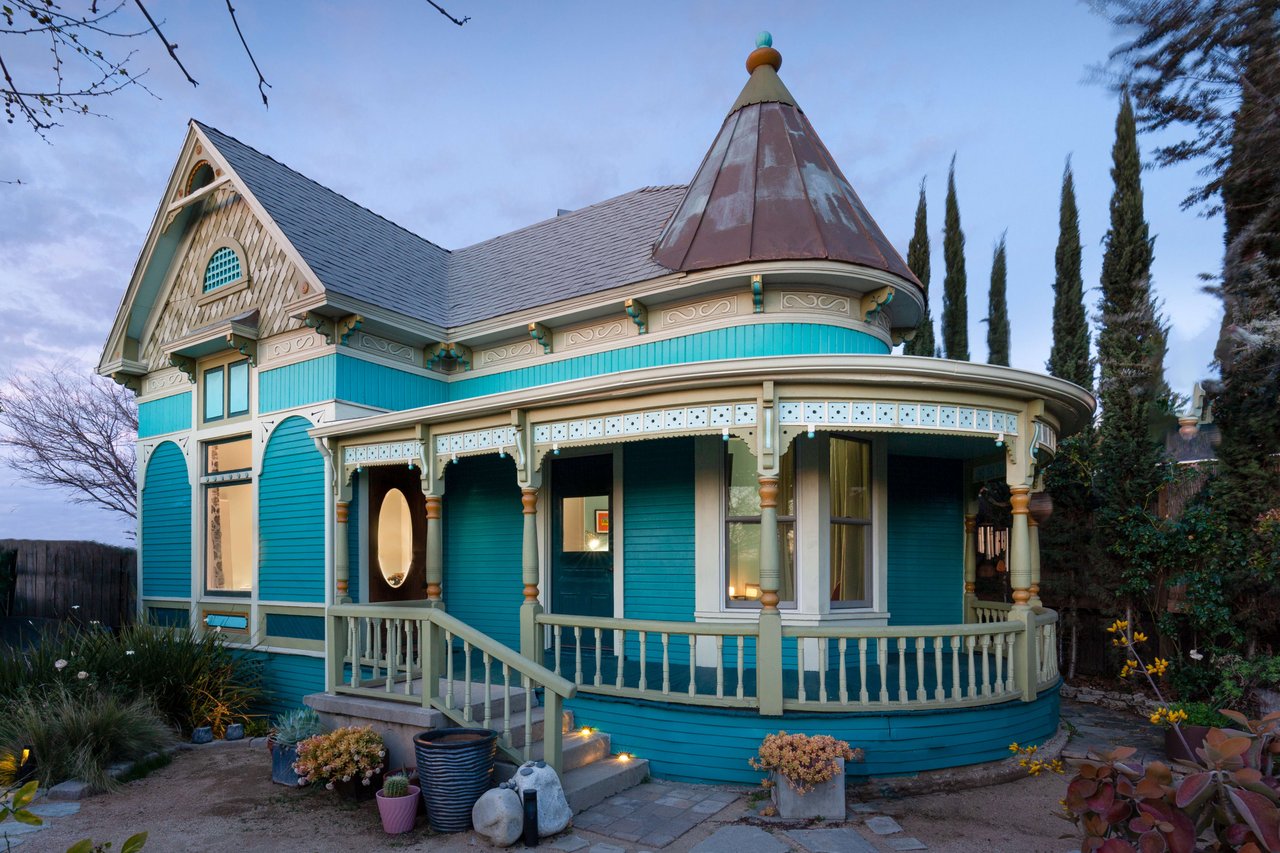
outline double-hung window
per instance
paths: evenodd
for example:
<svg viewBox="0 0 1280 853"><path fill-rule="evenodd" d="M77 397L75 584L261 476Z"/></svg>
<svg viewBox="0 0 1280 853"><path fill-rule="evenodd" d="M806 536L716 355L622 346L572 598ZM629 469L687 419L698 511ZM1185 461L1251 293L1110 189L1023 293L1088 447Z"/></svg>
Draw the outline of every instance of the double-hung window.
<svg viewBox="0 0 1280 853"><path fill-rule="evenodd" d="M725 463L726 505L727 600L729 606L759 606L760 591L760 520L761 512L756 458L743 441L735 438L727 442ZM796 487L794 450L788 450L780 462L777 508L779 543L779 599L783 606L796 604Z"/></svg>
<svg viewBox="0 0 1280 853"><path fill-rule="evenodd" d="M832 435L829 443L830 555L830 601L833 607L866 606L870 604L870 577L872 538L872 505L871 446L869 442Z"/></svg>
<svg viewBox="0 0 1280 853"><path fill-rule="evenodd" d="M203 444L203 468L200 482L203 493L204 525L205 591L214 594L249 595L252 587L253 498L252 489L252 441L248 436Z"/></svg>
<svg viewBox="0 0 1280 853"><path fill-rule="evenodd" d="M202 372L203 384L203 419L206 424L247 414L249 410L249 363L246 358L229 363L206 369Z"/></svg>

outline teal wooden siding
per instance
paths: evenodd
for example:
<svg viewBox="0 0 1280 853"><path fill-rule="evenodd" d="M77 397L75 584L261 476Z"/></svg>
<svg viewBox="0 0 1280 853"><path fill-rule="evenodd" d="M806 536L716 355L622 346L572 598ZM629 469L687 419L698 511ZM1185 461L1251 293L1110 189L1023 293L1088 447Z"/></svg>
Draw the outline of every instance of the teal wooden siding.
<svg viewBox="0 0 1280 853"><path fill-rule="evenodd" d="M1029 704L1016 700L980 708L873 714L787 714L782 717L764 717L755 712L615 699L581 694L565 704L575 714L575 725L595 727L610 734L614 751L626 751L648 760L654 777L686 782L758 784L762 776L747 765L765 736L780 730L835 736L865 750L865 761L846 765L846 776L855 781L871 777L906 776L924 771L1007 759L1009 742L1041 744L1053 736L1059 723L1059 699L1056 687Z"/></svg>
<svg viewBox="0 0 1280 853"><path fill-rule="evenodd" d="M155 607L147 607L147 620L151 624L172 628L187 628L190 623L190 612L186 609Z"/></svg>
<svg viewBox="0 0 1280 853"><path fill-rule="evenodd" d="M192 396L190 391L142 403L138 404L138 437L142 438L190 429L192 424L191 418Z"/></svg>
<svg viewBox="0 0 1280 853"><path fill-rule="evenodd" d="M461 379L449 384L450 398L455 400L634 369L724 359L809 354L887 354L890 350L882 341L866 333L839 327L800 323L772 323L734 326L607 351L470 379Z"/></svg>
<svg viewBox="0 0 1280 853"><path fill-rule="evenodd" d="M258 412L265 413L335 399L337 386L337 360L335 355L330 354L272 369L260 371L258 375Z"/></svg>
<svg viewBox="0 0 1280 853"><path fill-rule="evenodd" d="M447 467L447 481L443 507L445 541L443 596L449 613L512 648L519 647L519 610L523 600L522 559L523 514L513 461L510 457L485 456L462 459Z"/></svg>
<svg viewBox="0 0 1280 853"><path fill-rule="evenodd" d="M348 570L349 576L348 595L353 602L359 602L363 571L360 555L360 475L356 473L352 475L351 490L352 498L349 503L347 544L348 550Z"/></svg>
<svg viewBox="0 0 1280 853"><path fill-rule="evenodd" d="M303 706L303 696L324 690L324 660L320 658L272 652L242 652L260 664L265 694L256 711L274 716Z"/></svg>
<svg viewBox="0 0 1280 853"><path fill-rule="evenodd" d="M307 640L324 640L325 628L323 617L294 614L268 613L265 617L265 628L267 636Z"/></svg>
<svg viewBox="0 0 1280 853"><path fill-rule="evenodd" d="M364 360L339 354L337 364L337 398L349 402L391 410L401 410L445 402L448 398L447 382Z"/></svg>
<svg viewBox="0 0 1280 853"><path fill-rule="evenodd" d="M960 460L890 455L888 463L888 599L891 624L910 625L952 624L963 621L963 469Z"/></svg>
<svg viewBox="0 0 1280 853"><path fill-rule="evenodd" d="M264 453L259 485L258 521L259 543L259 598L268 601L324 602L325 564L325 487L323 458L307 432L312 426L307 419L295 416L284 419L273 431Z"/></svg>
<svg viewBox="0 0 1280 853"><path fill-rule="evenodd" d="M695 552L694 479L694 442L692 437L628 444L624 448L623 546L625 618L682 621L694 620ZM672 663L687 664L689 649L685 637L673 641L669 652ZM638 640L628 637L628 656L638 656ZM647 656L661 660L660 644L654 643Z"/></svg>
<svg viewBox="0 0 1280 853"><path fill-rule="evenodd" d="M188 598L191 594L192 550L191 537L192 513L192 489L188 479L186 459L176 443L165 441L154 450L148 462L145 484L142 493L141 519L142 593L144 597Z"/></svg>

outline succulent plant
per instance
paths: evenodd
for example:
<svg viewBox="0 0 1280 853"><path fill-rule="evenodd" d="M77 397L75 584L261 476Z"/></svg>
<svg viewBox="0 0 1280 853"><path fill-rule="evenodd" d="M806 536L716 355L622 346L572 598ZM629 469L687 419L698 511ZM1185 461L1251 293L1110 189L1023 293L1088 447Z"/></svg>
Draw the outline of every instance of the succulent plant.
<svg viewBox="0 0 1280 853"><path fill-rule="evenodd" d="M321 721L316 711L305 707L292 710L279 716L274 721L274 739L277 745L294 746L310 737L320 733L322 729Z"/></svg>
<svg viewBox="0 0 1280 853"><path fill-rule="evenodd" d="M385 797L393 798L406 796L409 792L409 782L407 777L402 774L396 774L385 778L383 785L383 793Z"/></svg>

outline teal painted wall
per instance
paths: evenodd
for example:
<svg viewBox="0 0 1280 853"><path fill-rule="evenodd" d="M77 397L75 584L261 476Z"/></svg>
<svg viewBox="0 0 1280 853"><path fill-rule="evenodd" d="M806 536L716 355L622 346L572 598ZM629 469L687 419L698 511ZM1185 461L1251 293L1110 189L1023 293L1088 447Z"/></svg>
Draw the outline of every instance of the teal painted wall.
<svg viewBox="0 0 1280 853"><path fill-rule="evenodd" d="M191 594L192 551L191 538L192 489L188 481L186 460L180 448L173 442L165 441L154 450L148 462L145 484L142 492L141 519L141 552L143 556L143 596L188 598Z"/></svg>
<svg viewBox="0 0 1280 853"><path fill-rule="evenodd" d="M258 521L259 545L259 599L270 601L324 602L325 487L323 458L307 432L313 426L307 419L295 416L284 419L273 431L264 453L259 483Z"/></svg>
<svg viewBox="0 0 1280 853"><path fill-rule="evenodd" d="M311 693L324 691L324 660L320 658L271 652L242 652L247 656L261 663L262 682L266 693L257 710L274 716L303 706L303 697Z"/></svg>
<svg viewBox="0 0 1280 853"><path fill-rule="evenodd" d="M692 437L624 444L623 552L626 618L692 621L694 617L695 555L694 494L694 442Z"/></svg>
<svg viewBox="0 0 1280 853"><path fill-rule="evenodd" d="M266 413L336 398L337 380L337 358L333 353L273 369L258 371L258 412Z"/></svg>
<svg viewBox="0 0 1280 853"><path fill-rule="evenodd" d="M437 379L408 372L356 358L339 354L337 364L337 398L349 402L392 410L401 410L445 402L448 398L447 383Z"/></svg>
<svg viewBox="0 0 1280 853"><path fill-rule="evenodd" d="M448 466L443 509L445 539L443 597L449 613L512 648L519 647L519 609L523 600L522 564L523 514L513 459L506 457L485 456L462 459Z"/></svg>
<svg viewBox="0 0 1280 853"><path fill-rule="evenodd" d="M142 438L191 429L192 397L190 391L138 404L138 437Z"/></svg>
<svg viewBox="0 0 1280 853"><path fill-rule="evenodd" d="M610 735L614 752L625 751L649 760L651 773L660 778L691 782L758 784L763 775L747 765L765 736L780 730L810 734L830 734L866 751L865 761L846 766L846 775L852 779L911 775L924 771L1007 759L1009 742L1040 744L1053 737L1059 722L1059 698L1056 686L1031 703L1016 701L978 708L881 714L787 714L782 717L764 717L755 712L621 700L581 694L565 704L575 714L575 725L596 727Z"/></svg>
<svg viewBox="0 0 1280 853"><path fill-rule="evenodd" d="M951 624L963 622L963 468L960 460L890 455L888 462L888 601L892 624L913 625Z"/></svg>
<svg viewBox="0 0 1280 853"><path fill-rule="evenodd" d="M449 397L454 400L634 369L723 359L808 354L887 354L890 350L882 341L866 333L839 327L800 323L740 325L657 341L471 379L461 379L449 384Z"/></svg>

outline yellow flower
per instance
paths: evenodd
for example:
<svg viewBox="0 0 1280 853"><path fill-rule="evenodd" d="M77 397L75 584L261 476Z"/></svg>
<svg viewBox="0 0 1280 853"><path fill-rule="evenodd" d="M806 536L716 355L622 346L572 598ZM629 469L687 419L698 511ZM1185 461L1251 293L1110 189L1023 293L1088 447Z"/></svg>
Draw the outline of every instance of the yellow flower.
<svg viewBox="0 0 1280 853"><path fill-rule="evenodd" d="M1148 671L1155 676L1162 676L1169 667L1169 661L1165 659L1157 657L1148 667Z"/></svg>
<svg viewBox="0 0 1280 853"><path fill-rule="evenodd" d="M1152 724L1160 724L1162 717L1161 713L1158 711L1150 715L1149 719Z"/></svg>
<svg viewBox="0 0 1280 853"><path fill-rule="evenodd" d="M1116 619L1106 630L1110 633L1118 633L1126 630L1129 626L1128 621Z"/></svg>
<svg viewBox="0 0 1280 853"><path fill-rule="evenodd" d="M1132 637L1132 641L1135 643L1144 642L1148 639L1145 633L1139 632L1135 632Z"/></svg>
<svg viewBox="0 0 1280 853"><path fill-rule="evenodd" d="M1009 747L1009 751L1017 754L1020 750L1019 744L1016 742L1012 742Z"/></svg>

